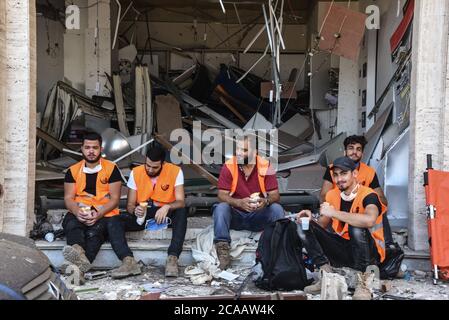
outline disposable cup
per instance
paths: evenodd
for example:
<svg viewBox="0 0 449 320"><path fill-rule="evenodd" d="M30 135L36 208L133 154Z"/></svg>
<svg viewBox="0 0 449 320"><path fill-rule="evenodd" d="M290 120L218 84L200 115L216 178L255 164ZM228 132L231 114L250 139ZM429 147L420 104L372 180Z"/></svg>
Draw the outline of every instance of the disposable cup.
<svg viewBox="0 0 449 320"><path fill-rule="evenodd" d="M310 218L308 217L304 217L300 218L302 229L303 230L309 230L310 224Z"/></svg>

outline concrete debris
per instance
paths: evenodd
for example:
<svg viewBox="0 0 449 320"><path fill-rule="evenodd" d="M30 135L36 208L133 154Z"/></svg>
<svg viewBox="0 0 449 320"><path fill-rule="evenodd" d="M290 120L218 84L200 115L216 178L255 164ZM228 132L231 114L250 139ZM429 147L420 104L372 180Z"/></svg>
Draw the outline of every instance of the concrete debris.
<svg viewBox="0 0 449 320"><path fill-rule="evenodd" d="M226 295L231 295L237 291L243 280L251 271L251 267L236 267L227 270L240 276L235 281L213 280L209 283L201 285L193 285L189 277L165 278L163 267L145 266L141 275L120 280L113 280L109 277L91 280L83 287L68 286L76 291L80 300L135 300L147 295L155 294L162 297L178 297L178 298L195 296L200 297ZM385 281L381 281L381 290L374 290L374 300L436 300L449 299L449 288L447 284L433 285L431 274L419 281L399 279ZM324 294L322 299L332 297L345 300L352 300L349 294L344 295L345 290L340 277L340 282L335 291L331 294L329 290ZM338 269L333 269L339 276L344 278L349 292L350 288L351 275L357 271L347 268ZM254 295L267 294L267 292L257 288L251 280L243 291L243 295ZM309 300L321 300L323 295L306 295ZM66 277L63 278L67 285Z"/></svg>
<svg viewBox="0 0 449 320"><path fill-rule="evenodd" d="M415 270L414 273L415 278L425 278L427 277L427 273L423 271L419 270Z"/></svg>
<svg viewBox="0 0 449 320"><path fill-rule="evenodd" d="M111 291L113 292L109 292L105 293L105 296L106 300L117 300L117 292Z"/></svg>
<svg viewBox="0 0 449 320"><path fill-rule="evenodd" d="M228 281L232 281L237 279L240 276L238 275L227 271L223 271L217 276Z"/></svg>
<svg viewBox="0 0 449 320"><path fill-rule="evenodd" d="M345 277L335 273L331 273L323 272L321 291L321 300L342 300L346 298L348 291L348 286L346 282Z"/></svg>
<svg viewBox="0 0 449 320"><path fill-rule="evenodd" d="M180 286L179 287L175 287L167 289L164 293L164 295L169 296L208 296L213 294L216 290L215 288L205 287Z"/></svg>
<svg viewBox="0 0 449 320"><path fill-rule="evenodd" d="M392 282L387 280L388 281L382 281L381 288L381 292L385 293L391 291L392 287Z"/></svg>

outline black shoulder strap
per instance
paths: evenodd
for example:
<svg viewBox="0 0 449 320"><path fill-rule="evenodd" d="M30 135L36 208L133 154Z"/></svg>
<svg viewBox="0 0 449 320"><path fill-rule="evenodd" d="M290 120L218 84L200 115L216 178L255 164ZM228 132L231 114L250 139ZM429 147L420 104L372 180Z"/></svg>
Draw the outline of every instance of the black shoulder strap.
<svg viewBox="0 0 449 320"><path fill-rule="evenodd" d="M284 226L285 220L280 220L275 223L275 226L272 234L270 246L270 261L268 265L266 275L270 276L274 267L275 263L276 259L277 260L281 250L279 250L279 246L281 242L280 240Z"/></svg>

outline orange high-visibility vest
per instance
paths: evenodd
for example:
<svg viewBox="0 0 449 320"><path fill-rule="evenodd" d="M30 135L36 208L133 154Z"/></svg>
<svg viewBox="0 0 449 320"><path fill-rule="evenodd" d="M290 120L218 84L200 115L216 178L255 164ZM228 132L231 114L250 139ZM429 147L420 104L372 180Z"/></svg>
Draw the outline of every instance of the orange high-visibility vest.
<svg viewBox="0 0 449 320"><path fill-rule="evenodd" d="M376 171L371 167L362 162L360 162L360 167L359 165L358 171L357 180L360 185L364 186L369 187L374 179L375 175L376 175ZM388 208L379 198L380 201L382 206L382 213L386 212ZM336 183L333 176L333 171L331 168L330 172L333 183L333 187L336 188Z"/></svg>
<svg viewBox="0 0 449 320"><path fill-rule="evenodd" d="M83 204L87 206L96 208L98 210L102 208L110 199L109 179L116 165L114 163L104 159L100 159L100 164L102 168L98 173L96 183L96 194L95 196L88 193L84 190L86 187L86 175L83 171L85 164L85 159L79 162L69 168L75 181L75 202ZM111 217L119 214L119 210L118 207L105 214L105 217Z"/></svg>
<svg viewBox="0 0 449 320"><path fill-rule="evenodd" d="M370 232L374 240L378 251L381 258L381 262L383 262L385 258L385 245L383 223L383 213L379 213L379 216L377 217L375 226L369 229ZM356 196L351 207L349 214L365 214L365 209L363 206L363 201L369 194L373 193L377 195L373 190L369 188L364 186L360 186ZM336 210L340 211L341 205L341 191L335 188L330 191L326 194L326 202L333 206ZM350 240L349 229L348 224L340 221L334 218L332 222L332 227L335 232L339 235L345 239Z"/></svg>
<svg viewBox="0 0 449 320"><path fill-rule="evenodd" d="M144 164L133 169L133 175L137 189L137 202L145 202L150 199L157 202L161 205L169 204L176 200L175 193L175 184L177 176L181 169L177 166L166 162L162 164L162 169L155 185L153 186L152 182L145 169Z"/></svg>
<svg viewBox="0 0 449 320"><path fill-rule="evenodd" d="M256 167L258 172L258 180L261 191L266 198L267 195L265 184L265 177L268 173L270 166L270 162L267 160L257 155L256 163ZM232 181L230 193L230 197L234 194L237 188L239 174L238 173L238 168L237 159L234 155L234 157L227 161L225 164L231 173L232 177Z"/></svg>

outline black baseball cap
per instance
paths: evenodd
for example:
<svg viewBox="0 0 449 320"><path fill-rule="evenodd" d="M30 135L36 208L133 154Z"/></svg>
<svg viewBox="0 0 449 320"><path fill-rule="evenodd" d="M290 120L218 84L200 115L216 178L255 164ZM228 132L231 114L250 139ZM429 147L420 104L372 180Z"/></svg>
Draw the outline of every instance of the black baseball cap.
<svg viewBox="0 0 449 320"><path fill-rule="evenodd" d="M331 165L331 169L336 168L338 168L344 171L351 171L351 172L357 169L357 164L351 159L347 157L340 157L334 161L332 167Z"/></svg>

